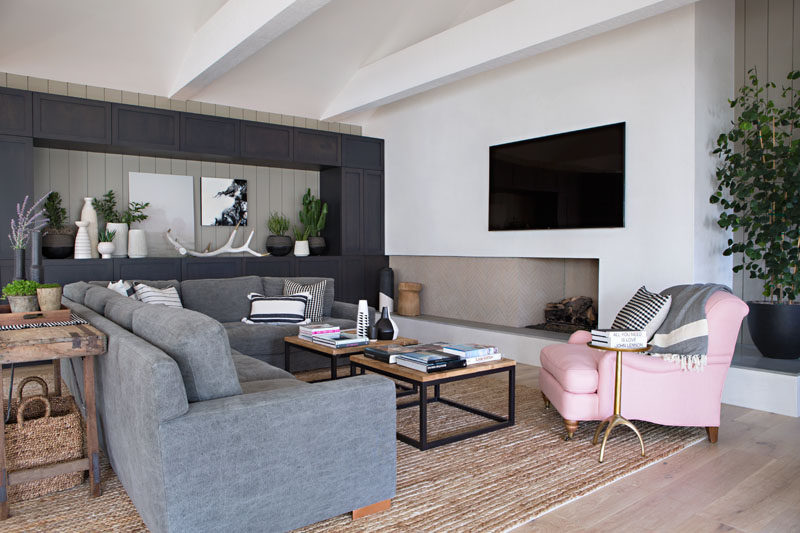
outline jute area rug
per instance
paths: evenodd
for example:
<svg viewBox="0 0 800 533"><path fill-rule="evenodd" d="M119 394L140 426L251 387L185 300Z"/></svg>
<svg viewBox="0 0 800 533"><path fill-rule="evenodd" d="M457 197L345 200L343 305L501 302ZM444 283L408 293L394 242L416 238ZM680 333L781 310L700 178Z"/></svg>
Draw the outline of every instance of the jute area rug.
<svg viewBox="0 0 800 533"><path fill-rule="evenodd" d="M353 532L393 531L504 531L527 522L548 511L701 441L705 436L703 429L668 427L636 422L646 445L646 457L641 457L635 435L626 428L616 428L608 442L604 463L598 463L599 446L592 446L591 441L597 423L582 423L573 440L565 442L562 419L554 409L545 410L540 392L532 387L516 385L516 426L423 452L397 441L397 493L390 510L355 521L347 513L303 528L302 532L340 531ZM11 504L11 519L0 523L0 531L70 532L75 531L146 531L145 526L110 467L103 463L103 497L87 500L88 484L33 500ZM483 377L442 386L442 395L482 409L505 415L507 410L506 382L493 377ZM487 422L483 419L449 406L434 403L429 406L429 437L436 438ZM418 409L413 407L398 411L398 428L405 433L418 435ZM323 375L311 372L300 375L302 379L316 379Z"/></svg>

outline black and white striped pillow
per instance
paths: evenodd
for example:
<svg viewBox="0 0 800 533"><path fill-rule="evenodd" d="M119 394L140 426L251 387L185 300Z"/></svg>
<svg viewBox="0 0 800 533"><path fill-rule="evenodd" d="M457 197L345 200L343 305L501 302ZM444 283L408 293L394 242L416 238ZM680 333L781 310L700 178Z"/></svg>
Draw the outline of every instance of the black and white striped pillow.
<svg viewBox="0 0 800 533"><path fill-rule="evenodd" d="M306 293L310 294L310 300L306 307L305 318L313 322L317 322L321 320L323 315L323 303L327 280L323 280L314 284L306 285L302 285L291 280L284 279L284 295L289 295L302 293Z"/></svg>
<svg viewBox="0 0 800 533"><path fill-rule="evenodd" d="M161 304L170 307L183 308L179 295L175 287L169 287L162 289L156 288L140 283L135 283L134 288L136 293L136 297L142 302L150 304Z"/></svg>
<svg viewBox="0 0 800 533"><path fill-rule="evenodd" d="M671 296L666 296L648 291L643 285L625 306L618 313L612 325L612 329L620 329L646 331L648 340L652 337L664 321L669 311L672 301Z"/></svg>
<svg viewBox="0 0 800 533"><path fill-rule="evenodd" d="M310 298L309 294L300 294L269 297L256 293L249 293L248 298L251 302L251 308L249 317L243 318L242 322L253 324L261 323L274 324L303 324L308 322L305 318L305 312Z"/></svg>
<svg viewBox="0 0 800 533"><path fill-rule="evenodd" d="M124 296L136 299L136 292L131 282L125 281L121 279L117 282L110 282L106 287Z"/></svg>

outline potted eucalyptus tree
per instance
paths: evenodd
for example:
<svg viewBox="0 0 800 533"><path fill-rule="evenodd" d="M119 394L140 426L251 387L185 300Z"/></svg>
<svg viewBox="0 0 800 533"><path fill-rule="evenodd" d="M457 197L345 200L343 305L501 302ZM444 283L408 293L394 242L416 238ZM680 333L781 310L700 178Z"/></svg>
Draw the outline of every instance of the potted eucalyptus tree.
<svg viewBox="0 0 800 533"><path fill-rule="evenodd" d="M720 135L714 153L720 155L721 163L716 172L719 187L709 200L723 208L718 223L723 228L741 232L741 239L729 239L724 255L741 254L741 262L733 267L734 272L746 271L750 277L762 281L764 301L749 301L748 327L754 342L761 353L767 357L789 359L800 357L800 306L796 300L800 291L800 145L796 139L800 128L800 91L791 87L791 82L800 78L800 71L791 71L787 77L789 84L778 91L774 82L759 82L756 70L749 70L749 83L744 85L730 104L738 112L730 130ZM768 96L770 91L781 96L773 100Z"/></svg>

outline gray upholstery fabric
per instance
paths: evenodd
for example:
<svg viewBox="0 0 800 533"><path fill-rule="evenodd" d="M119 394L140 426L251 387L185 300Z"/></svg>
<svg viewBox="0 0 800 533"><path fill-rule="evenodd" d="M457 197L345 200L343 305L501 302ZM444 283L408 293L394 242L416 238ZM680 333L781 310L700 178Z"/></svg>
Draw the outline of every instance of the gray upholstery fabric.
<svg viewBox="0 0 800 533"><path fill-rule="evenodd" d="M162 424L160 430L164 467L165 488L169 495L168 522L169 531L215 532L221 530L244 532L287 531L393 497L396 484L395 393L392 381L375 374L333 381L254 393L191 404L186 415ZM225 428L210 432L209 428Z"/></svg>
<svg viewBox="0 0 800 533"><path fill-rule="evenodd" d="M105 316L112 321L130 331L132 330L132 326L133 312L143 306L150 305L129 297L119 297L121 298L109 300L106 305L105 312Z"/></svg>
<svg viewBox="0 0 800 533"><path fill-rule="evenodd" d="M323 280L327 280L323 301L323 317L331 316L331 311L334 301L335 288L333 278L303 277L292 277L288 278L270 277L261 278L265 296L275 296L283 294L284 284L284 279L289 279L303 285L313 284Z"/></svg>
<svg viewBox="0 0 800 533"><path fill-rule="evenodd" d="M180 282L176 280L129 280L127 279L123 281L129 281L132 283L142 283L152 287L162 289L170 287L175 287L180 297L181 294L181 289ZM91 281L90 284L107 287L109 281Z"/></svg>
<svg viewBox="0 0 800 533"><path fill-rule="evenodd" d="M313 385L294 378L278 378L276 379L269 379L257 381L250 381L242 384L242 389L244 394L248 394L283 389L303 387L310 387Z"/></svg>
<svg viewBox="0 0 800 533"><path fill-rule="evenodd" d="M86 293L84 297L84 305L99 314L104 315L106 306L109 301L123 298L123 296L116 292L110 289L102 287L91 287Z"/></svg>
<svg viewBox="0 0 800 533"><path fill-rule="evenodd" d="M221 324L207 316L191 310L174 308L158 305L148 305L133 311L132 326L133 332L165 352L176 361L181 371L188 400L192 402L241 394L241 390L231 355L227 336Z"/></svg>
<svg viewBox="0 0 800 533"><path fill-rule="evenodd" d="M218 279L184 280L181 284L183 306L207 315L221 322L230 322L239 321L243 318L249 316L250 308L250 302L247 298L248 293L254 292L260 293L264 290L260 279L255 275L235 278Z"/></svg>
<svg viewBox="0 0 800 533"><path fill-rule="evenodd" d="M85 281L80 281L64 285L63 290L63 296L79 304L83 305L86 292L93 286Z"/></svg>
<svg viewBox="0 0 800 533"><path fill-rule="evenodd" d="M240 384L256 381L279 379L295 379L291 374L281 369L249 356L242 354L235 350L231 350L231 354ZM245 390L244 385L242 387L243 393Z"/></svg>

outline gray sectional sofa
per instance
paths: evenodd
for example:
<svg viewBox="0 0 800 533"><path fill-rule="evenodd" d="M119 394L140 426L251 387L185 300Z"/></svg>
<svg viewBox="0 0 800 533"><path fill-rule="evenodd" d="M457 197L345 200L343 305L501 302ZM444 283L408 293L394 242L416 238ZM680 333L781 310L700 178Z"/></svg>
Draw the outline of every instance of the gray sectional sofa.
<svg viewBox="0 0 800 533"><path fill-rule="evenodd" d="M394 497L396 480L395 393L393 382L373 374L314 384L305 383L267 362L284 353L276 339L292 332L240 323L240 290L268 292L278 286L279 278L247 278L172 282L179 290L186 310L146 304L118 294L106 288L81 281L64 287L64 303L108 336L108 352L97 358L96 379L97 412L102 446L125 489L151 532L286 531ZM64 361L61 372L80 404L83 398L80 359ZM338 320L349 321L350 305L334 303L331 282L329 313ZM249 327L259 328L262 341L252 332L243 333Z"/></svg>

